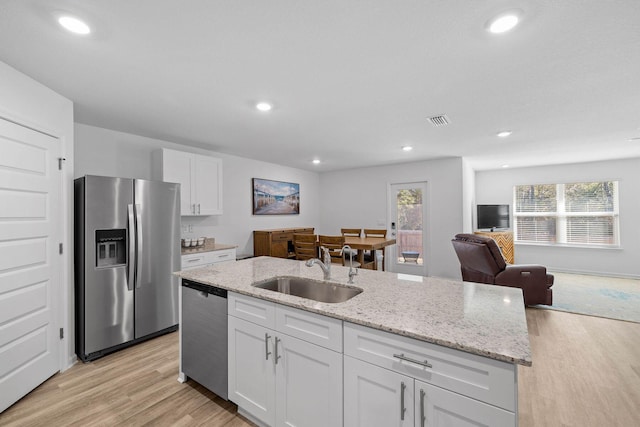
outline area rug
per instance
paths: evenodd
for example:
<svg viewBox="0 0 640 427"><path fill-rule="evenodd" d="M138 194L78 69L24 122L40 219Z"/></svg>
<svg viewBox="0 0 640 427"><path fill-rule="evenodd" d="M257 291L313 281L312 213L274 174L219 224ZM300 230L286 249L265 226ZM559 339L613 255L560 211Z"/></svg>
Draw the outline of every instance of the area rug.
<svg viewBox="0 0 640 427"><path fill-rule="evenodd" d="M633 279L550 272L554 275L553 296L553 306L540 305L534 306L538 308L556 310L640 323L640 280Z"/></svg>

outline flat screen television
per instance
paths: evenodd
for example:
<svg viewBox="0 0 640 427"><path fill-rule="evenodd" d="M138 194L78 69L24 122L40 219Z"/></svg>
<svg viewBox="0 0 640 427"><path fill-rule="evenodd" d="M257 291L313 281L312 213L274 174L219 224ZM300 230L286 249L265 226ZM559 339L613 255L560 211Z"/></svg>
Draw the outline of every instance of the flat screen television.
<svg viewBox="0 0 640 427"><path fill-rule="evenodd" d="M489 229L493 231L497 229L508 229L510 226L510 216L509 205L477 205L477 223L478 229Z"/></svg>

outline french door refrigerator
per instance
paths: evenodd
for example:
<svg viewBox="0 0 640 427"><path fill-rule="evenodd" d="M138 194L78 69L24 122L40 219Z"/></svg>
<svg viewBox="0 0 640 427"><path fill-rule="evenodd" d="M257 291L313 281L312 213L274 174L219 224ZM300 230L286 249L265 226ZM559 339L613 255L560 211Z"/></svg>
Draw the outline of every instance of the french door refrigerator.
<svg viewBox="0 0 640 427"><path fill-rule="evenodd" d="M74 180L75 204L75 273L76 353L81 360L88 361L155 336L177 329L179 279L171 274L180 269L180 185L176 184L136 179L104 177L88 175Z"/></svg>

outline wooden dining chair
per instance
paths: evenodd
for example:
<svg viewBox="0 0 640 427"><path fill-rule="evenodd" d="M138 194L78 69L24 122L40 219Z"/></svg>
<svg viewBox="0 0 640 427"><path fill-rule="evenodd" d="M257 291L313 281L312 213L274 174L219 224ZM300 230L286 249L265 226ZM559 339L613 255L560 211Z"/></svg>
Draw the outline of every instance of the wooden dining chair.
<svg viewBox="0 0 640 427"><path fill-rule="evenodd" d="M345 244L345 236L341 235L339 236L319 235L318 240L319 246L328 248L332 263L337 263L342 265L349 266L349 257L348 253L342 253L342 249ZM356 268L361 265L355 260L353 262L353 267Z"/></svg>
<svg viewBox="0 0 640 427"><path fill-rule="evenodd" d="M317 235L305 233L306 234L293 234L293 243L295 254L297 260L306 260L318 257Z"/></svg>
<svg viewBox="0 0 640 427"><path fill-rule="evenodd" d="M360 237L361 237L362 231L361 229L357 228L341 228L341 233L343 236Z"/></svg>
<svg viewBox="0 0 640 427"><path fill-rule="evenodd" d="M387 230L385 229L366 229L365 227L364 232L365 237L377 237L386 238Z"/></svg>
<svg viewBox="0 0 640 427"><path fill-rule="evenodd" d="M387 233L387 229L368 229L364 228L364 236L369 237L386 238ZM365 251L364 257L365 263L376 263L378 260L374 259L370 251ZM384 248L380 249L382 256L382 269L384 272L384 258L385 252Z"/></svg>
<svg viewBox="0 0 640 427"><path fill-rule="evenodd" d="M361 237L362 229L358 228L341 228L341 234L346 237ZM351 253L354 259L358 258L357 257L357 250L353 249L352 248L350 253ZM349 253L346 254L346 259L348 259L349 255Z"/></svg>

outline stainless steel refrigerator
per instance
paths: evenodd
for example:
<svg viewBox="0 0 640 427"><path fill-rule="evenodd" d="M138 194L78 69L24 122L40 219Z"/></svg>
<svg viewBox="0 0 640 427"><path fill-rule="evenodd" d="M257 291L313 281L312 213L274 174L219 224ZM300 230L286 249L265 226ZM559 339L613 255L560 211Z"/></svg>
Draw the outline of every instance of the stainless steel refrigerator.
<svg viewBox="0 0 640 427"><path fill-rule="evenodd" d="M88 361L155 336L177 329L179 279L171 274L180 269L180 184L124 178L117 178L88 175L75 180L75 276L76 354L84 361Z"/></svg>

